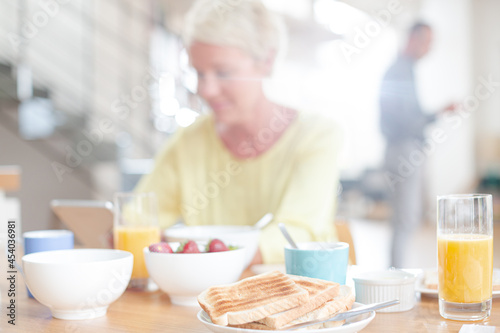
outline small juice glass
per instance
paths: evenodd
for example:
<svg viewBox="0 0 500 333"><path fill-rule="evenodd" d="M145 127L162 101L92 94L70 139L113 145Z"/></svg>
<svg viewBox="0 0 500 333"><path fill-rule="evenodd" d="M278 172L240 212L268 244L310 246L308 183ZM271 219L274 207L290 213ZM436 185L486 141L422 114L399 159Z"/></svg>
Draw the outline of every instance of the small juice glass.
<svg viewBox="0 0 500 333"><path fill-rule="evenodd" d="M438 273L439 307L441 316L448 319L459 320L482 320L490 315L492 303L493 244L493 227L492 196L488 194L468 194L464 195L451 195L438 197L438 222L437 231L438 253Z"/></svg>
<svg viewBox="0 0 500 333"><path fill-rule="evenodd" d="M114 248L131 252L134 256L134 262L132 275L129 288L144 290L152 290L157 289L149 277L145 264L143 252L143 248L152 244L160 241L160 231L158 221L158 207L156 195L153 193L127 193L121 192L114 195Z"/></svg>

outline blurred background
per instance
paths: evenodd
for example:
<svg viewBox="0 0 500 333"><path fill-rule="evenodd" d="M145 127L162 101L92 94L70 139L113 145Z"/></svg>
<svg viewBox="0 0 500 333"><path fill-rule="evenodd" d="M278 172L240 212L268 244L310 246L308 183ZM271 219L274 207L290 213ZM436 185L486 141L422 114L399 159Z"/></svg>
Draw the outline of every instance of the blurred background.
<svg viewBox="0 0 500 333"><path fill-rule="evenodd" d="M140 176L150 171L155 153L179 127L189 126L206 108L196 95L196 76L189 67L187 56L179 38L184 16L193 0L22 0L16 1L0 0L0 157L1 173L21 173L20 185L4 189L9 199L1 214L19 218L24 231L63 227L50 210L51 199L84 199L111 200L114 191L131 191ZM493 0L265 0L266 5L284 17L289 35L288 45L272 79L265 83L268 94L274 99L307 112L319 112L335 119L344 130L344 146L341 161L341 190L339 194L339 215L351 221L356 244L367 247L388 241L388 191L382 168L384 144L379 128L378 92L382 76L404 43L407 30L416 20L423 20L434 28L433 50L417 66L418 90L424 108L431 113L452 101L467 105L452 122L439 121L432 126L444 130L446 141L425 148L427 168L426 207L426 227L431 231L416 237L416 245L431 244L430 252L434 251L435 215L435 196L440 194L482 191L497 194L500 189L500 25L497 15L500 11L500 2ZM490 93L478 98L477 90L480 85ZM408 265L425 265L415 260Z"/></svg>

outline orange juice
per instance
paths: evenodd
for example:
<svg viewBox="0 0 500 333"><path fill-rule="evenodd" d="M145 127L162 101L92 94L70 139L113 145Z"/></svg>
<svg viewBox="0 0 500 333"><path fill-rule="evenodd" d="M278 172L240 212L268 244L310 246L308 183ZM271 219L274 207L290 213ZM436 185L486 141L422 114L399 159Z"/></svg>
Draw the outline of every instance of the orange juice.
<svg viewBox="0 0 500 333"><path fill-rule="evenodd" d="M471 234L455 234L451 235L444 235L438 236L439 293L439 297L449 302L464 303L479 303L491 298L492 292L493 241L493 237L489 235Z"/></svg>
<svg viewBox="0 0 500 333"><path fill-rule="evenodd" d="M160 232L158 227L152 226L121 226L115 227L114 234L114 248L131 252L134 256L132 279L141 278L148 278L149 276L145 264L143 252L143 248L152 244L160 241Z"/></svg>

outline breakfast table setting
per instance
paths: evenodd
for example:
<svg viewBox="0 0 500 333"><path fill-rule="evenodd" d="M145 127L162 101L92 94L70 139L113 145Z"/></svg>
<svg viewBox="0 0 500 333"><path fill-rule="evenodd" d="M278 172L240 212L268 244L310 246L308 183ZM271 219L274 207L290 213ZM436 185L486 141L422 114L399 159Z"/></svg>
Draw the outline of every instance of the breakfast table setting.
<svg viewBox="0 0 500 333"><path fill-rule="evenodd" d="M8 325L4 313L1 326L7 332L110 332L211 332L197 318L200 307L180 306L172 304L167 294L161 291L147 292L131 290L126 290L120 298L109 307L106 316L87 320L69 321L52 318L49 308L41 304L35 299L28 297L23 280L19 279L18 283L16 326ZM472 324L466 322L447 320L439 315L438 300L435 296L421 295L417 293L415 306L412 310L394 313L377 313L373 319L362 331L367 333L392 332L459 332L463 325ZM491 315L488 319L474 324L496 326L498 333L500 326L500 299L494 298ZM8 280L2 279L1 287L2 295L6 295L7 285ZM2 296L2 306L3 312L8 307L8 299ZM252 270L248 269L241 276L245 277L253 275ZM244 333L243 329L238 333Z"/></svg>
<svg viewBox="0 0 500 333"><path fill-rule="evenodd" d="M273 221L273 214L267 213L254 226L177 226L161 231L156 220L156 198L148 194L121 193L115 197L114 241L112 248L87 248L74 245L74 234L69 230L46 230L25 232L21 241L16 236L15 223L9 221L8 239L2 269L6 276L0 280L2 317L0 331L17 332L184 332L251 333L307 329L312 333L397 332L438 332L483 333L500 332L500 298L498 269L493 269L493 228L491 195L452 195L438 198L438 267L429 269L403 269L395 268L372 270L349 263L349 244L342 242L295 242L283 222L277 225L288 244L283 247L285 263L276 265L254 264L252 260L258 250L259 232Z"/></svg>

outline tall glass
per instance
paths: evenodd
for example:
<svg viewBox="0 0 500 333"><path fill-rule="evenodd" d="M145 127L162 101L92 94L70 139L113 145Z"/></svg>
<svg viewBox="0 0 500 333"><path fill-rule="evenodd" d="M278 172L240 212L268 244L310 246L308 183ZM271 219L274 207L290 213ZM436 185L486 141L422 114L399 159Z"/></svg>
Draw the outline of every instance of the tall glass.
<svg viewBox="0 0 500 333"><path fill-rule="evenodd" d="M144 290L154 290L156 287L149 277L145 264L143 252L143 248L152 244L160 241L160 231L158 221L158 209L157 198L154 193L120 193L116 193L114 197L114 248L131 252L134 256L133 270L129 288Z"/></svg>
<svg viewBox="0 0 500 333"><path fill-rule="evenodd" d="M480 320L489 316L492 304L493 241L493 225L492 196L488 194L467 194L463 195L451 195L438 197L437 225L439 292L439 307L441 316L448 319L459 320Z"/></svg>

